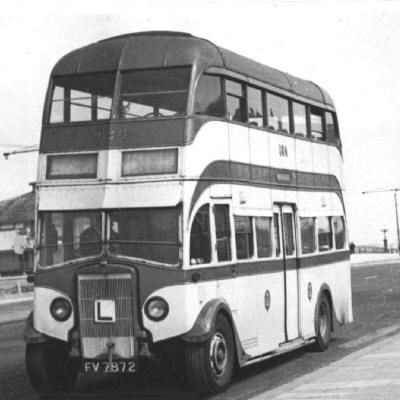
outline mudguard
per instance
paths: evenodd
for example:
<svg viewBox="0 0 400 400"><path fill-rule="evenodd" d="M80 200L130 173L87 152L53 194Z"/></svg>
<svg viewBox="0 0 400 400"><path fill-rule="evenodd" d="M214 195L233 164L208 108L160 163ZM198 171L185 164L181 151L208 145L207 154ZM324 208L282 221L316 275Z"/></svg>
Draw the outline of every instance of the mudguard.
<svg viewBox="0 0 400 400"><path fill-rule="evenodd" d="M331 308L332 319L331 324L332 322L331 331L333 332L339 328L342 324L338 321L336 314L336 312L333 301L332 296L331 290L328 284L324 283L323 283L320 288L316 302L315 313L314 318L315 328L315 332L317 332L317 325L316 327L318 316L318 309L320 302L321 297L324 292L326 292Z"/></svg>
<svg viewBox="0 0 400 400"><path fill-rule="evenodd" d="M227 303L223 299L217 298L206 303L200 312L191 330L181 336L182 340L188 343L200 343L206 341L212 336L216 318L219 312L224 312L228 317L234 335L236 348L237 358L239 365L243 365L250 357L244 350L241 344L233 318L231 311Z"/></svg>
<svg viewBox="0 0 400 400"><path fill-rule="evenodd" d="M25 343L42 343L48 341L47 337L43 334L35 330L33 326L33 311L31 311L28 316L25 322L25 325L23 334L23 338Z"/></svg>

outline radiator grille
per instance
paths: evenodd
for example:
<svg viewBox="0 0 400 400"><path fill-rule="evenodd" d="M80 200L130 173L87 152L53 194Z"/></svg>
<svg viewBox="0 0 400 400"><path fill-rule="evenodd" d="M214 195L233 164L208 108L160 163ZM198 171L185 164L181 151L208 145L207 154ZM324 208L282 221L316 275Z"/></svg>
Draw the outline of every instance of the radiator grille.
<svg viewBox="0 0 400 400"><path fill-rule="evenodd" d="M134 355L134 332L132 288L132 279L130 274L123 274L103 274L79 275L78 281L79 311L83 358L90 358L107 357L108 353L108 345L113 342L113 357L122 358L132 358ZM111 323L95 322L95 300L113 300L115 303L115 311L116 315L115 322Z"/></svg>

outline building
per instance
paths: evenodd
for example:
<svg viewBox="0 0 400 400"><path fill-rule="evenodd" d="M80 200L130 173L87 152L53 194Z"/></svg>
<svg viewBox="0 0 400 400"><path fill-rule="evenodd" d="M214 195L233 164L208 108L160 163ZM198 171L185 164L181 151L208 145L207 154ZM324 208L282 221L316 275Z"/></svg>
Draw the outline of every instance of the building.
<svg viewBox="0 0 400 400"><path fill-rule="evenodd" d="M0 275L11 275L24 273L32 271L33 265L34 222L34 215L35 193L33 191L14 198L6 200L0 202Z"/></svg>

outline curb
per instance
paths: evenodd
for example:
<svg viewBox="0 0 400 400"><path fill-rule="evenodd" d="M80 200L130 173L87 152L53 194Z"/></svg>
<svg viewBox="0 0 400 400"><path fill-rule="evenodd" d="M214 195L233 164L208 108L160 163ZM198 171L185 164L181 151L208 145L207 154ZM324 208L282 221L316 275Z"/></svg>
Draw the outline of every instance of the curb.
<svg viewBox="0 0 400 400"><path fill-rule="evenodd" d="M400 258L396 259L386 259L358 262L350 262L351 269L352 268L356 268L361 267L378 265L383 264L396 264L396 263L400 264Z"/></svg>
<svg viewBox="0 0 400 400"><path fill-rule="evenodd" d="M22 298L8 299L0 300L0 307L3 305L13 304L23 302L33 301L33 294L32 296L20 297Z"/></svg>
<svg viewBox="0 0 400 400"><path fill-rule="evenodd" d="M312 372L303 376L297 378L276 388L261 393L249 398L249 400L261 400L274 399L278 396L288 394L299 386L311 383L327 375L327 371L333 368L338 364L350 363L370 353L376 349L384 347L393 342L399 342L400 338L400 332L384 339L366 346L346 356Z"/></svg>

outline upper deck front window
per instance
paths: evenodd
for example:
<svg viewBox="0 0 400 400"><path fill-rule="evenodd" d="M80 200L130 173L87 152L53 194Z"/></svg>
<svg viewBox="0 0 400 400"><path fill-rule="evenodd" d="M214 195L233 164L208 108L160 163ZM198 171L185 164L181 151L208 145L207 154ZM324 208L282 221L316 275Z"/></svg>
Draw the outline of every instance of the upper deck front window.
<svg viewBox="0 0 400 400"><path fill-rule="evenodd" d="M111 115L112 101L115 83L115 73L96 73L92 74L87 74L59 77L55 77L53 83L53 89L50 114L49 123L55 123L75 122L105 120L110 119Z"/></svg>
<svg viewBox="0 0 400 400"><path fill-rule="evenodd" d="M119 104L119 117L127 119L130 118L149 118L166 117L185 114L187 101L191 69L188 67L180 67L178 68L169 68L123 72L122 77L121 90Z"/></svg>

